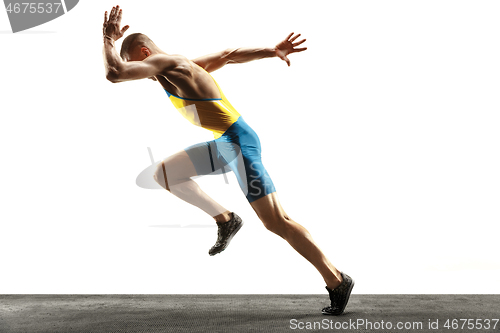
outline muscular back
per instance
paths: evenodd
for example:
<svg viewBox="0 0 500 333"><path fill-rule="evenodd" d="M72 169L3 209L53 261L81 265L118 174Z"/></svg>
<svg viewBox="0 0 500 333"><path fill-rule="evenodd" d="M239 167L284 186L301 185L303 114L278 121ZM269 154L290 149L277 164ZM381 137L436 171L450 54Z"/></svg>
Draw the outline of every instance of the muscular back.
<svg viewBox="0 0 500 333"><path fill-rule="evenodd" d="M172 94L182 98L199 99L206 99L221 98L221 96L217 86L210 74L204 69L192 61L181 55L171 55L172 59L175 63L175 67L164 70L161 74L155 75L155 77L165 90Z"/></svg>

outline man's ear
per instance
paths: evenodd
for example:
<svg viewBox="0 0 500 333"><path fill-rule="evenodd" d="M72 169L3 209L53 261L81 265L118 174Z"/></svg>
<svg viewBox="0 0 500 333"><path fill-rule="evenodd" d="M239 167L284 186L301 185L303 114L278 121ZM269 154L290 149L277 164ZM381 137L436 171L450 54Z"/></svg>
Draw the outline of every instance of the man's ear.
<svg viewBox="0 0 500 333"><path fill-rule="evenodd" d="M142 47L141 49L141 53L145 55L146 55L146 57L150 56L151 54L150 50L146 47Z"/></svg>

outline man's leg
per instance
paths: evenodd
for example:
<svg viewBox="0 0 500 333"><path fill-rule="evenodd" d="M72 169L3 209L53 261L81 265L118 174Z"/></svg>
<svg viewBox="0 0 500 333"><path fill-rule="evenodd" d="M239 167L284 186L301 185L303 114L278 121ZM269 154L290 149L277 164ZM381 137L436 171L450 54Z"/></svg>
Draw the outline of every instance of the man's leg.
<svg viewBox="0 0 500 333"><path fill-rule="evenodd" d="M339 286L342 282L342 278L341 274L326 257L312 238L308 231L302 226L291 219L284 211L278 199L276 192L273 192L250 203L253 208L267 229L280 236L286 240L291 246L312 264L321 274L328 288L333 289Z"/></svg>
<svg viewBox="0 0 500 333"><path fill-rule="evenodd" d="M209 251L209 255L213 256L225 250L236 233L239 231L243 224L242 219L235 213L229 211L223 207L201 190L197 183L190 178L197 175L205 175L210 174L224 167L219 161L215 160L207 142L191 146L171 156L160 163L154 174L154 179L164 188L181 199L201 209L214 218L217 223L218 229L216 244Z"/></svg>
<svg viewBox="0 0 500 333"><path fill-rule="evenodd" d="M179 198L201 209L212 217L218 222L226 222L231 219L230 212L214 200L203 191L196 182L190 178L198 175L196 169L187 153L183 150L167 158L160 163L154 174L155 181L161 186Z"/></svg>

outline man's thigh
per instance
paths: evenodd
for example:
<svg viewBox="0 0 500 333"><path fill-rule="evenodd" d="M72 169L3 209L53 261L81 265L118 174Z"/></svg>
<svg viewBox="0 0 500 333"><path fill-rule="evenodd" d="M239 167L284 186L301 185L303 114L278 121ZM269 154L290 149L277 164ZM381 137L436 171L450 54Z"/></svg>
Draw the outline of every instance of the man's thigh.
<svg viewBox="0 0 500 333"><path fill-rule="evenodd" d="M188 154L185 150L182 150L164 159L159 166L162 170L167 176L169 180L172 179L172 180L189 178L197 175L196 169Z"/></svg>
<svg viewBox="0 0 500 333"><path fill-rule="evenodd" d="M209 141L196 144L188 147L172 155L164 160L161 165L162 170L158 170L165 173L170 183L179 182L186 179L197 176L219 174L231 171L226 165L225 161L218 157L216 144L212 141Z"/></svg>
<svg viewBox="0 0 500 333"><path fill-rule="evenodd" d="M154 174L154 178L157 183L165 189L170 190L169 186L176 184L181 183L183 179L188 179L196 175L196 170L187 153L183 150L182 150L166 158L157 165Z"/></svg>

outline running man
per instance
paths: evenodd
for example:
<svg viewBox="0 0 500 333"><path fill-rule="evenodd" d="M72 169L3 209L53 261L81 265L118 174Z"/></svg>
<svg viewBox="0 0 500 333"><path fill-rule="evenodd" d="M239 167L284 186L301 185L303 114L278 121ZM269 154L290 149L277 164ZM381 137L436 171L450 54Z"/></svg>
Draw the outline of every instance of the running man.
<svg viewBox="0 0 500 333"><path fill-rule="evenodd" d="M336 269L322 252L305 228L291 219L284 211L278 199L275 187L261 161L261 148L258 136L228 101L217 84L209 73L232 63L242 63L265 58L278 57L290 65L288 54L305 51L306 47L298 48L306 39L295 42L300 35L289 34L287 38L271 48L243 48L229 49L190 60L182 56L165 53L145 35L139 33L131 34L123 40L120 55L115 48L115 41L121 38L129 26L121 28L122 10L117 6L112 8L109 15L105 12L103 25L104 61L107 79L114 83L148 78L158 82L179 112L192 123L214 133L214 140L193 145L163 160L155 171L154 178L162 187L181 199L201 209L215 219L218 226L218 235L216 243L209 251L210 256L222 252L244 223L237 214L226 209L206 194L191 177L212 174L224 174L233 171L244 194L259 218L267 229L283 238L318 270L326 284L331 304L322 309L322 313L332 315L342 314L347 304L354 282L348 275Z"/></svg>

